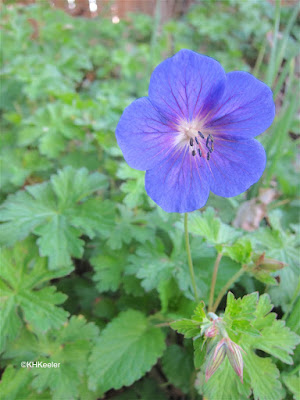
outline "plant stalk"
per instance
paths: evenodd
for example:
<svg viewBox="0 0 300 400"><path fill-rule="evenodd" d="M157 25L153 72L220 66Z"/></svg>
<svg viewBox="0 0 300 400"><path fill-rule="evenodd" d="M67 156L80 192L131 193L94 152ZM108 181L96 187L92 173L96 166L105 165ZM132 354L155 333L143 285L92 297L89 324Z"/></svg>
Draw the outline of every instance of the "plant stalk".
<svg viewBox="0 0 300 400"><path fill-rule="evenodd" d="M185 213L184 218L184 223L185 239L186 249L187 253L189 270L191 278L191 280L194 292L195 300L197 302L199 301L197 291L195 279L195 277L193 265L191 254L189 239L188 226L188 213Z"/></svg>
<svg viewBox="0 0 300 400"><path fill-rule="evenodd" d="M212 279L210 291L209 302L208 310L211 311L212 311L214 296L215 288L217 277L218 270L220 262L222 257L222 253L218 253L214 266Z"/></svg>
<svg viewBox="0 0 300 400"><path fill-rule="evenodd" d="M223 297L230 288L243 274L246 270L246 266L243 266L237 273L232 276L232 278L228 280L228 281L223 287L219 293L215 302L213 306L211 311L214 312L216 311Z"/></svg>

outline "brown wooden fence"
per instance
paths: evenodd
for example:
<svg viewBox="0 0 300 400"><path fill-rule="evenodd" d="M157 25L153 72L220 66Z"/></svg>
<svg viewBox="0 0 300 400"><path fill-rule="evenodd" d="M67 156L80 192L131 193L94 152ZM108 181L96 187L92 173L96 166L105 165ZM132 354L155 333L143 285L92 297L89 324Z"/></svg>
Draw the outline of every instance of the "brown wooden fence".
<svg viewBox="0 0 300 400"><path fill-rule="evenodd" d="M207 3L211 0L4 0L4 4L11 4L20 3L27 4L44 2L49 4L49 6L56 7L63 9L70 14L74 16L81 16L91 18L100 15L114 18L118 20L125 17L128 12L140 12L151 15L154 15L157 2L160 2L160 7L161 21L163 22L169 19L180 16L186 13L191 4L198 2ZM299 0L281 0L282 5L295 6ZM264 0L274 4L276 0Z"/></svg>
<svg viewBox="0 0 300 400"><path fill-rule="evenodd" d="M93 17L100 15L122 18L124 18L128 12L140 12L151 15L154 15L157 2L160 2L161 20L164 21L172 17L177 17L184 14L192 4L200 0L19 0L15 1L9 0L3 2L9 4L18 3L27 4L44 2L49 3L49 6L55 7L63 9L70 14L74 16Z"/></svg>

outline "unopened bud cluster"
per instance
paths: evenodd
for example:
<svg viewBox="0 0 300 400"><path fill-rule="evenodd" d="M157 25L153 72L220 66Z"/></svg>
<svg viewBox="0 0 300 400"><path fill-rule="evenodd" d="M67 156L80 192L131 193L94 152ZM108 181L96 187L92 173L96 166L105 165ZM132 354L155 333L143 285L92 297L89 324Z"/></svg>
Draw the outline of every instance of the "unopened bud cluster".
<svg viewBox="0 0 300 400"><path fill-rule="evenodd" d="M213 320L210 325L205 329L204 334L205 338L209 340L207 348L207 363L205 375L206 381L213 375L222 363L227 355L227 357L232 367L243 383L243 367L242 348L230 339L225 329L224 324L222 319L217 317L214 313L208 313L213 316Z"/></svg>

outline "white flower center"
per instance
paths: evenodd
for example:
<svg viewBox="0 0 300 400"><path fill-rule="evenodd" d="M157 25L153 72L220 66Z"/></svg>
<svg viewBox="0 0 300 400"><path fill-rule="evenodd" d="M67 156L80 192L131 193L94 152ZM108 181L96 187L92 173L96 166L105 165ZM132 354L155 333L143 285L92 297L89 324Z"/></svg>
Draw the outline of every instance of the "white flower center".
<svg viewBox="0 0 300 400"><path fill-rule="evenodd" d="M214 149L214 141L213 136L209 133L203 131L202 124L197 120L190 121L182 120L178 125L177 132L174 145L183 147L188 146L190 154L193 156L205 157L208 161Z"/></svg>

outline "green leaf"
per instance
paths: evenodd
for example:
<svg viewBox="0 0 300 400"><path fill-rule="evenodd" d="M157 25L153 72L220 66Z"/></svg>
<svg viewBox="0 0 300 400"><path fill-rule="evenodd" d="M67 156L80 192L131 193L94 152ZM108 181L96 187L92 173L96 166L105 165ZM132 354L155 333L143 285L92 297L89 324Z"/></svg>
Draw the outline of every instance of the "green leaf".
<svg viewBox="0 0 300 400"><path fill-rule="evenodd" d="M185 338L190 338L194 337L199 336L201 323L209 321L207 320L204 308L204 302L200 302L194 311L194 313L191 319L183 319L172 322L170 325L172 328L185 336Z"/></svg>
<svg viewBox="0 0 300 400"><path fill-rule="evenodd" d="M205 355L204 340L206 340L202 337L198 337L198 338L193 340L194 350L194 365L196 369L200 369L202 366L205 360Z"/></svg>
<svg viewBox="0 0 300 400"><path fill-rule="evenodd" d="M267 293L259 297L256 292L237 300L230 292L227 298L227 304L221 328L225 329L230 338L242 348L242 355L244 367L243 385L239 380L233 369L229 364L228 359L224 361L210 379L206 382L198 385L199 393L212 400L218 400L224 398L235 400L248 398L252 392L255 400L267 399L274 400L279 400L283 398L283 390L279 378L279 372L271 357L260 357L255 351L261 350L288 364L292 363L291 355L296 346L300 342L299 337L287 327L282 320L277 320L275 314L270 312L273 306ZM198 339L194 342L196 365L202 366L200 348L202 341ZM207 339L210 346L212 340L216 343L223 339L220 334L212 339ZM200 380L204 379L204 374L200 374Z"/></svg>
<svg viewBox="0 0 300 400"><path fill-rule="evenodd" d="M79 258L82 256L84 243L79 237L81 231L69 225L69 221L62 215L53 215L51 219L44 225L40 225L33 230L33 233L39 236L37 243L40 249L41 255L48 257L49 263L49 268L56 268L69 265L72 263L71 256Z"/></svg>
<svg viewBox="0 0 300 400"><path fill-rule="evenodd" d="M138 248L134 254L129 256L128 260L129 264L126 270L126 274L134 274L137 278L141 279L141 283L145 290L149 291L157 287L163 281L169 280L172 275L172 271L174 268L174 264L165 253L162 252L162 244L158 239L154 248L152 244L147 244Z"/></svg>
<svg viewBox="0 0 300 400"><path fill-rule="evenodd" d="M300 400L300 372L298 367L298 371L296 370L295 370L291 373L287 374L283 374L282 378L284 383L292 394L293 394L293 399L296 400Z"/></svg>
<svg viewBox="0 0 300 400"><path fill-rule="evenodd" d="M206 319L206 315L204 309L205 305L203 301L201 301L197 306L195 310L193 315L192 316L192 320L199 321L197 322L201 323Z"/></svg>
<svg viewBox="0 0 300 400"><path fill-rule="evenodd" d="M284 230L281 224L281 219L282 215L278 209L269 214L269 219L273 228L262 228L248 237L256 249L260 249L266 252L266 256L283 262L288 265L275 273L280 279L280 283L275 287L271 287L268 291L274 304L282 307L284 311L286 311L297 289L299 270L299 242L297 236Z"/></svg>
<svg viewBox="0 0 300 400"><path fill-rule="evenodd" d="M118 389L124 386L128 386L143 376L156 362L163 352L165 347L164 336L160 329L150 325L147 319L142 313L131 310L123 312L108 325L102 333L94 348L90 359L89 374L90 378L89 382L90 388L94 389L98 386L104 392L110 389Z"/></svg>
<svg viewBox="0 0 300 400"><path fill-rule="evenodd" d="M107 200L103 200L99 198L91 198L80 204L80 207L75 207L73 211L71 208L68 212L72 219L72 224L81 231L88 236L92 238L98 233L105 237L110 237L111 232L115 225L114 218L115 220L115 212L114 205L111 201Z"/></svg>
<svg viewBox="0 0 300 400"><path fill-rule="evenodd" d="M209 293L212 277L214 266L216 259L217 255L216 251L205 243L201 245L197 244L197 240L194 240L191 244L195 273L196 281L198 288L198 292L203 300L208 304L209 298ZM223 256L220 263L219 268L222 273L218 274L215 291L215 295L217 295L223 287L233 275L237 273L238 270L240 270L241 266L233 260L228 257ZM189 279L187 275L185 280Z"/></svg>
<svg viewBox="0 0 300 400"><path fill-rule="evenodd" d="M114 396L114 400L141 400L139 399L148 400L167 400L166 396L159 386L158 382L154 379L146 378L139 381L134 384L128 389L118 395Z"/></svg>
<svg viewBox="0 0 300 400"><path fill-rule="evenodd" d="M230 291L227 296L227 304L224 316L224 319L229 327L235 332L246 333L254 335L259 335L259 331L252 325L252 321L254 321L255 317L256 306L258 301L258 293L254 293L245 296L241 299L235 299L233 294Z"/></svg>
<svg viewBox="0 0 300 400"><path fill-rule="evenodd" d="M34 251L29 254L30 244L34 247L34 243L19 243L12 249L3 249L1 252L2 267L0 271L0 284L2 305L1 308L1 336L4 340L3 347L7 338L10 340L14 339L17 335L21 326L21 320L19 316L19 310L21 309L23 313L24 319L37 332L44 332L52 328L56 328L62 325L67 319L68 313L61 308L56 306L65 301L66 297L64 294L57 292L55 286L49 286L43 287L45 282L71 272L71 268L61 270L56 274L48 271L46 265L46 260L42 258Z"/></svg>
<svg viewBox="0 0 300 400"><path fill-rule="evenodd" d="M0 244L12 245L15 241L25 238L31 232L39 236L38 243L41 255L49 257L49 269L66 267L72 264L71 257L81 257L84 243L79 237L84 233L92 237L97 233L107 233L108 227L114 216L108 209L107 203L97 202L94 198L92 203L80 203L95 191L106 187L107 181L99 172L89 175L86 169L75 170L70 167L66 167L51 178L50 182L26 187L26 191L21 191L9 197L0 210L0 219L4 221L0 235Z"/></svg>
<svg viewBox="0 0 300 400"><path fill-rule="evenodd" d="M86 198L98 190L104 190L107 186L107 178L103 175L97 172L90 174L86 168L83 168L76 170L70 167L67 167L62 170L58 171L57 175L53 175L51 178L51 185L57 197L59 206L63 209L67 205L72 205Z"/></svg>
<svg viewBox="0 0 300 400"><path fill-rule="evenodd" d="M198 382L196 387L199 393L203 395L211 400L219 400L223 399L230 400L244 400L248 399L251 393L250 386L248 382L244 376L244 384L241 383L239 379L238 379L227 358L226 358L219 368L211 378L205 384L204 378L204 374L200 373L197 382ZM263 398L266 400L268 398Z"/></svg>
<svg viewBox="0 0 300 400"><path fill-rule="evenodd" d="M291 312L287 320L287 326L300 336L300 321L299 317L300 313L300 295L292 306L293 305L292 311Z"/></svg>
<svg viewBox="0 0 300 400"><path fill-rule="evenodd" d="M269 296L267 294L260 296L255 315L256 318L253 324L254 328L260 329L260 336L252 339L248 338L248 344L254 348L262 350L281 360L283 363L292 364L293 362L291 355L296 346L300 341L300 337L285 326L285 321L275 319L276 315L273 313L269 313L271 307L272 307Z"/></svg>
<svg viewBox="0 0 300 400"><path fill-rule="evenodd" d="M204 395L213 400L217 400L225 398L229 400L245 400L249 398L252 388L254 399L257 400L278 400L282 399L282 389L279 377L279 371L269 358L260 358L252 352L243 357L244 361L244 383L241 383L226 358L223 364L204 386Z"/></svg>
<svg viewBox="0 0 300 400"><path fill-rule="evenodd" d="M177 286L176 281L172 278L173 279L166 280L162 280L159 284L157 288L159 295L161 303L161 311L164 315L168 312L169 306L172 301L172 299L180 297L180 293Z"/></svg>
<svg viewBox="0 0 300 400"><path fill-rule="evenodd" d="M252 246L250 240L245 238L241 238L236 241L232 246L225 246L222 250L222 254L226 255L235 261L242 264L247 264L251 260Z"/></svg>
<svg viewBox="0 0 300 400"><path fill-rule="evenodd" d="M194 321L189 319L180 319L182 320L178 320L171 323L170 326L179 333L183 334L185 338L191 338L196 336L200 334L200 324L198 321Z"/></svg>
<svg viewBox="0 0 300 400"><path fill-rule="evenodd" d="M32 173L44 171L51 168L51 164L48 160L41 158L41 157L37 150L31 149L27 149L24 153L24 149L16 147L16 136L10 131L6 133L2 131L0 139L0 152L1 190L5 193L10 193L16 188L21 187Z"/></svg>
<svg viewBox="0 0 300 400"><path fill-rule="evenodd" d="M31 370L26 368L16 369L10 364L4 371L1 380L1 395L3 400L18 400L23 399L30 400L34 400L38 398L42 400L52 400L49 392L45 391L42 393L38 393L32 390L30 386L32 379L32 375Z"/></svg>
<svg viewBox="0 0 300 400"><path fill-rule="evenodd" d="M73 106L67 104L60 101L57 101L38 108L34 116L26 119L23 124L22 128L19 132L18 143L21 146L25 146L37 144L41 154L45 155L50 158L57 158L66 147L69 140L84 140L84 130L80 127L74 124L74 114L79 111ZM52 68L52 71L50 70L51 66L47 65L45 69L48 73L58 72ZM40 84L40 77L35 80Z"/></svg>
<svg viewBox="0 0 300 400"><path fill-rule="evenodd" d="M122 281L122 275L124 267L124 260L126 260L127 253L121 251L117 252L109 252L105 251L107 252L102 252L95 255L90 259L90 261L95 271L93 279L96 283L97 288L100 292L113 291L117 291Z"/></svg>
<svg viewBox="0 0 300 400"><path fill-rule="evenodd" d="M162 365L163 371L167 378L169 382L180 389L184 393L188 393L193 385L192 379L192 375L194 371L193 359L186 349L181 347L177 345L170 345L166 350L162 358Z"/></svg>
<svg viewBox="0 0 300 400"><path fill-rule="evenodd" d="M174 279L183 296L191 300L194 299L193 289L191 283L186 255L184 247L183 237L180 231L177 231L176 235L172 233L171 254L166 254L166 246L160 238L156 238L155 245L148 243L138 247L134 254L130 255L128 259L128 265L126 267L126 274L134 275L141 280L141 284L147 292L156 288L160 291L162 282ZM198 292L203 299L208 301L209 290L215 257L214 249L208 248L206 244L196 247L193 242L192 248L196 279ZM223 257L220 264L220 269L225 272L219 275L216 286L216 290L220 289L235 272L239 269L239 265L227 257ZM194 252L195 247L198 253Z"/></svg>
<svg viewBox="0 0 300 400"><path fill-rule="evenodd" d="M215 212L210 206L205 211L201 213L197 212L191 213L189 217L189 232L204 237L208 241L214 244L227 244L234 241L240 234L237 230L226 224L222 223L220 219L216 217Z"/></svg>
<svg viewBox="0 0 300 400"><path fill-rule="evenodd" d="M155 236L153 228L148 226L147 222L143 216L136 215L130 210L122 205L118 206L119 215L116 220L115 224L110 230L107 243L114 250L120 249L122 246L122 244L129 244L133 239L141 243L149 242L153 242Z"/></svg>
<svg viewBox="0 0 300 400"><path fill-rule="evenodd" d="M119 168L117 173L117 177L126 181L121 185L120 189L126 194L123 201L129 208L133 208L138 206L143 205L146 197L146 194L144 186L144 180L145 172L132 169L126 163L122 163Z"/></svg>
<svg viewBox="0 0 300 400"><path fill-rule="evenodd" d="M51 391L51 399L56 400L71 400L79 398L95 399L100 397L102 393L96 392L92 393L87 387L87 372L88 358L92 350L95 341L98 335L98 328L92 323L87 323L83 316L76 317L74 316L58 330L53 330L45 334L34 334L24 329L19 338L8 346L8 348L4 354L3 359L12 359L15 364L20 364L22 361L31 362L53 363L56 365L51 368L44 368L40 367L24 368L24 371L28 371L30 378L30 386L39 393L46 394ZM33 400L37 398L33 396Z"/></svg>
<svg viewBox="0 0 300 400"><path fill-rule="evenodd" d="M44 340L39 339L40 354L44 354L49 355L45 362L51 362L60 363L59 368L35 368L34 373L35 377L32 384L35 389L39 391L44 391L47 387L51 391L53 400L59 400L64 399L69 400L80 397L80 390L86 390L84 382L87 382L87 375L88 357L92 350L94 342L98 335L98 328L92 323L86 323L85 319L81 316L76 317L74 316L58 331L49 333ZM98 396L94 393L94 398Z"/></svg>
<svg viewBox="0 0 300 400"><path fill-rule="evenodd" d="M272 400L276 400L281 399L281 384L279 378L279 372L275 365L270 358L262 358L256 355L253 351L246 349L247 354L248 355L244 357L245 369L249 375L251 387L252 387L254 398L256 400L265 399Z"/></svg>

